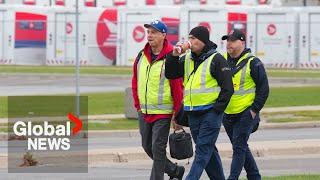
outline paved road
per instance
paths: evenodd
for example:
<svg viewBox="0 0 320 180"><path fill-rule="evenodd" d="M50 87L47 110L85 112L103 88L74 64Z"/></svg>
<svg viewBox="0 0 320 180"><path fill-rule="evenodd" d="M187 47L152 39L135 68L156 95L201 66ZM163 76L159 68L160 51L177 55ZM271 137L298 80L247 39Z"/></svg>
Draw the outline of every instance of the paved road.
<svg viewBox="0 0 320 180"><path fill-rule="evenodd" d="M250 137L250 141L267 141L288 140L311 139L319 139L320 135L320 128L303 128L299 129L276 129L275 130L269 129L260 130L255 133ZM89 149L110 148L125 147L129 147L140 146L140 137L138 136L136 137L111 137L97 138L89 139ZM225 132L223 132L219 135L217 143L227 143L230 141L229 140Z"/></svg>
<svg viewBox="0 0 320 180"><path fill-rule="evenodd" d="M1 179L14 179L39 180L72 179L77 180L81 179L108 180L147 180L150 172L151 165L151 161L147 160L139 161L127 163L118 163L96 164L91 164L89 169L89 173L81 174L12 174L7 174L7 169L0 169L0 175ZM320 155L302 155L304 156L285 157L257 158L257 162L260 169L262 175L265 176L292 175L293 174L319 174L320 170L319 162L320 160ZM228 171L229 173L230 159L223 159L224 170L227 175ZM209 180L204 172L200 180ZM185 166L188 172L190 168L190 164ZM181 161L178 163L184 165L187 161ZM244 173L242 173L242 177L246 177ZM165 179L168 180L167 176Z"/></svg>
<svg viewBox="0 0 320 180"><path fill-rule="evenodd" d="M297 129L262 129L253 134L250 138L250 141L269 141L290 140L313 139L319 139L320 135L320 128L299 128ZM139 136L133 137L117 137L111 136L113 137L93 138L89 138L89 150L94 149L122 148L129 147L141 147L141 141ZM228 143L229 140L225 132L220 133L217 143ZM6 153L7 143L4 141L0 141L0 153Z"/></svg>
<svg viewBox="0 0 320 180"><path fill-rule="evenodd" d="M35 95L58 94L75 93L75 78L73 75L45 74L5 74L1 73L0 76L0 96L27 95ZM126 75L122 76L100 75L81 75L80 82L80 89L81 93L92 92L99 92L124 91L126 87L129 87L131 82L131 77ZM320 85L320 79L314 79L274 78L269 78L270 85L275 87L304 86L311 86Z"/></svg>
<svg viewBox="0 0 320 180"><path fill-rule="evenodd" d="M75 77L71 75L60 75L26 74L0 74L0 96L26 95L39 95L54 94L58 94L75 93ZM124 91L126 87L130 86L130 76L121 76L99 75L82 75L80 79L80 93L95 92L105 92L120 91Z"/></svg>

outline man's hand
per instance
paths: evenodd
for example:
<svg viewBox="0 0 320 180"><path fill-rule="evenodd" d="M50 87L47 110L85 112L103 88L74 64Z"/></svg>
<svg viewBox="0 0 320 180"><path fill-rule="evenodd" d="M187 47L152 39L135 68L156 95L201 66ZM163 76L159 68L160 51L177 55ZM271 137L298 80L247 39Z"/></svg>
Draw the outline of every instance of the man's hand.
<svg viewBox="0 0 320 180"><path fill-rule="evenodd" d="M175 120L171 121L172 123L172 125L173 129L177 131L183 129L183 126L182 126L178 124L177 124Z"/></svg>
<svg viewBox="0 0 320 180"><path fill-rule="evenodd" d="M256 113L254 111L250 110L251 115L254 120L256 116Z"/></svg>
<svg viewBox="0 0 320 180"><path fill-rule="evenodd" d="M175 120L175 112L173 112L171 120L171 123L174 130L178 130L182 129L182 126L177 124Z"/></svg>
<svg viewBox="0 0 320 180"><path fill-rule="evenodd" d="M182 44L183 43L179 42L173 47L173 50L172 55L175 56L179 56L183 53L182 52L181 50L179 54L179 48L181 48Z"/></svg>

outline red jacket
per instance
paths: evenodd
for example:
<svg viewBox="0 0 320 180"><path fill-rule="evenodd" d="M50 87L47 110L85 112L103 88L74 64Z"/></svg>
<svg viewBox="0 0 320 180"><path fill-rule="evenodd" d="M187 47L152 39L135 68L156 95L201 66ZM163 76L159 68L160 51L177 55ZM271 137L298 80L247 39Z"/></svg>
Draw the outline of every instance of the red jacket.
<svg viewBox="0 0 320 180"><path fill-rule="evenodd" d="M170 83L171 93L173 101L173 108L174 112L178 112L182 104L183 94L183 83L182 78L177 79L169 80ZM137 90L138 87L137 82L137 67L138 57L137 57L134 63L133 67L132 88L132 92L134 101L134 105L138 112L140 109L140 105ZM166 118L171 118L173 114L144 114L144 117L145 121L151 123L157 120ZM173 48L171 44L170 45L166 39L164 43L162 51L161 51L156 60L163 59L169 52L170 54L173 49ZM143 51L147 58L150 64L152 62L151 55L151 48L148 42L144 47Z"/></svg>

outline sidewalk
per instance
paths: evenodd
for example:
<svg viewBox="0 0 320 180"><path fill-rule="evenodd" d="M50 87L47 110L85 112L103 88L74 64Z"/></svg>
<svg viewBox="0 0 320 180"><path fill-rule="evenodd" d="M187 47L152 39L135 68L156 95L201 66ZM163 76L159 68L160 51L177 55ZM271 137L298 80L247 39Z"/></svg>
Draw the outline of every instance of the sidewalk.
<svg viewBox="0 0 320 180"><path fill-rule="evenodd" d="M311 139L307 140L303 140L281 141L269 141L249 142L249 144L251 151L255 157L264 157L279 156L283 155L288 156L288 155L295 156L293 155L312 154L320 154L320 139ZM149 158L141 147L133 147L129 148L105 149L93 150L89 151L89 161L102 161L125 162L137 160L149 159ZM220 143L216 145L222 158L232 158L232 148L230 143Z"/></svg>
<svg viewBox="0 0 320 180"><path fill-rule="evenodd" d="M48 164L53 163L50 161L57 161L68 158L70 161L75 160L80 156L85 155L89 155L89 164L99 163L114 162L129 162L134 161L145 160L149 159L149 158L141 147L126 147L122 148L96 149L87 152L75 151L60 153L52 153L48 154L44 153L35 154L36 159L43 164ZM280 156L299 156L309 154L320 154L320 139L310 139L306 140L301 140L279 141L263 141L249 142L250 149L255 157L271 157L269 158ZM221 158L232 158L232 148L230 143L218 143L217 146ZM0 168L5 168L7 160L7 154L2 153L0 156L0 162L1 160ZM167 152L169 157L169 152Z"/></svg>

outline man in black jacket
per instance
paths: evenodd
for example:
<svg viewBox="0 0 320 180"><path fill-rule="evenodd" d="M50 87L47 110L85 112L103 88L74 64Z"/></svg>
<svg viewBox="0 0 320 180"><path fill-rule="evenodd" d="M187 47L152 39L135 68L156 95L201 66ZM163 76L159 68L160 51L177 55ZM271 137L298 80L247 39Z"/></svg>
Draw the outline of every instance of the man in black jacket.
<svg viewBox="0 0 320 180"><path fill-rule="evenodd" d="M225 180L221 160L215 145L221 127L224 111L233 93L232 79L230 70L225 59L216 50L217 45L209 40L209 30L201 25L192 29L189 34L189 41L191 44L191 50L181 57L177 47L175 47L172 54L167 55L165 67L165 74L168 79L174 79L183 77L184 81L184 109L186 112L189 120L189 124L193 139L196 144L195 157L191 169L185 180L196 180L200 178L204 168L210 179L221 180Z"/></svg>
<svg viewBox="0 0 320 180"><path fill-rule="evenodd" d="M260 120L259 113L266 101L269 93L269 88L267 76L262 62L256 57L251 54L251 50L245 47L245 35L239 30L234 30L228 34L222 37L222 40L227 40L227 53L224 55L233 74L234 93L225 111L226 114L223 120L223 124L232 144L233 150L233 155L230 173L229 180L236 180L238 179L243 167L246 169L248 180L261 180L261 176L255 161L248 146L248 140L251 133L257 129Z"/></svg>

